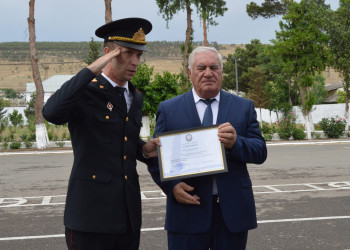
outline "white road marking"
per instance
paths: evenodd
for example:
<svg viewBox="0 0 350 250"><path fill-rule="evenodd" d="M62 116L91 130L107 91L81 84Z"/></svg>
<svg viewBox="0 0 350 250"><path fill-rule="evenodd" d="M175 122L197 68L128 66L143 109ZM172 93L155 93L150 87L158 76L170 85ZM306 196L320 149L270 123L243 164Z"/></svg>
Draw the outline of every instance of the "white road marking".
<svg viewBox="0 0 350 250"><path fill-rule="evenodd" d="M320 217L300 218L287 219L269 220L262 220L258 221L258 224L276 223L291 222L295 222L314 221L329 220L346 219L350 219L350 216L330 216L326 217ZM58 238L65 237L65 235L63 234L55 234L53 235L46 235L30 236L10 237L6 237L0 238L0 241L7 241L24 240L35 239L54 238ZM160 231L164 231L164 227L156 227L154 228L142 228L140 232Z"/></svg>
<svg viewBox="0 0 350 250"><path fill-rule="evenodd" d="M339 181L337 182L308 183L294 184L268 185L253 186L254 193L255 195L260 194L287 193L309 192L314 191L331 191L346 190L350 190L350 181ZM31 206L64 205L65 201L66 195L53 195L51 196L20 197L0 198L0 208L21 207ZM153 191L141 191L141 199L144 200L165 199L166 197L165 193L161 189Z"/></svg>

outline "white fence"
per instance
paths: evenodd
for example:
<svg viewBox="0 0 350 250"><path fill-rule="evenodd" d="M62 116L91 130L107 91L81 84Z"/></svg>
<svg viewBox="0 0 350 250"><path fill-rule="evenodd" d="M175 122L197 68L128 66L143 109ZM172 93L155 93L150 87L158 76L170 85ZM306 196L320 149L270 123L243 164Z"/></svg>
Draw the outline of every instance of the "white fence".
<svg viewBox="0 0 350 250"><path fill-rule="evenodd" d="M343 103L339 104L332 104L314 105L311 113L314 124L319 122L324 118L329 118L333 117L338 116L342 118L345 114L345 105L346 104ZM270 111L266 109L261 109L261 114L259 108L256 108L257 115L258 119L260 122L262 117L262 121L269 123L273 123L283 116L282 115L282 114L277 115L275 112L271 112L271 117L270 115ZM304 118L301 111L300 107L296 106L293 107L293 112L295 113L296 117L296 123L299 124L304 124L305 122Z"/></svg>
<svg viewBox="0 0 350 250"><path fill-rule="evenodd" d="M342 118L345 114L345 104L343 103L341 104L334 104L314 105L312 112L312 118L314 123L317 123L323 119L321 118L329 118L333 117L338 116ZM271 117L270 115L270 111L266 109L261 109L261 119L260 116L260 109L256 108L257 115L258 121L263 121L269 123L273 123L278 120L278 117L281 118L282 114L277 115L275 112L271 112ZM8 112L4 115L7 116L15 110L16 110L23 115L24 123L26 125L26 118L24 112L25 107L7 107L3 109ZM304 124L304 119L300 107L294 105L293 111L296 115L296 123L300 124ZM149 127L147 130L146 128L149 123L149 120L145 119L147 117L143 117L143 125L144 127L142 132L142 136L145 137L149 136Z"/></svg>

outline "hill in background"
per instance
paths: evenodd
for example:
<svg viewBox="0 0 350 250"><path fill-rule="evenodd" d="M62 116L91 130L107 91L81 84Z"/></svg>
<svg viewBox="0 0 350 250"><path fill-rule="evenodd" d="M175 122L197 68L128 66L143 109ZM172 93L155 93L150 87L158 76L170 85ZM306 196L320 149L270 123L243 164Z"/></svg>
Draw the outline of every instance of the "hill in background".
<svg viewBox="0 0 350 250"><path fill-rule="evenodd" d="M87 66L84 60L87 56L89 49L89 42L37 42L37 50L39 61L39 68L42 81L56 74L75 74L82 68ZM7 43L0 43L0 88L12 88L21 93L25 92L27 82L33 82L32 71L30 61L29 42L9 42ZM156 42L149 42L147 46L148 50L142 57L141 61L150 66L154 66L154 73L161 73L164 71L168 71L172 73L180 73L182 66L182 59L181 46L182 42L176 42L158 41ZM214 43L210 45L217 48L222 55L224 60L230 54L234 53L236 47L242 47L245 45L221 45ZM333 83L341 81L338 75L332 71L323 73L327 79L325 83ZM102 46L102 42L98 42ZM201 45L195 43L194 45Z"/></svg>

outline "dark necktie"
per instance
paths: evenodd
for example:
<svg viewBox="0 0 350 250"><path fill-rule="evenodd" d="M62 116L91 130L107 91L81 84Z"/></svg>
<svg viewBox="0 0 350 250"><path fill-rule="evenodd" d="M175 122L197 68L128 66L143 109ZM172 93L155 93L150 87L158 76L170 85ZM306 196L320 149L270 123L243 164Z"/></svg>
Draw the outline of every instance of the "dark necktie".
<svg viewBox="0 0 350 250"><path fill-rule="evenodd" d="M216 99L205 99L207 100L201 99L200 101L204 102L207 106L207 107L204 113L202 124L202 126L209 126L213 125L213 115L211 107L211 103Z"/></svg>
<svg viewBox="0 0 350 250"><path fill-rule="evenodd" d="M216 99L205 99L207 100L201 99L201 101L208 105L206 109L203 117L202 126L209 126L213 125L213 115L211 107L211 103ZM214 195L218 194L216 182L216 178L214 176L213 178L213 191L212 191Z"/></svg>
<svg viewBox="0 0 350 250"><path fill-rule="evenodd" d="M127 106L124 93L127 90L124 88L118 87L114 87L114 91L115 89L116 91L121 98L123 106L123 109L126 113L127 107Z"/></svg>

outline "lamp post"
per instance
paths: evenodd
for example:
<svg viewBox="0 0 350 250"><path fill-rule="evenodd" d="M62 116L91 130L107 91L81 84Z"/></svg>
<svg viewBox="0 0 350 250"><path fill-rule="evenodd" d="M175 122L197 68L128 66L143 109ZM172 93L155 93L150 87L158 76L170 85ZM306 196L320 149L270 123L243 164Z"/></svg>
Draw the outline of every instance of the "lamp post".
<svg viewBox="0 0 350 250"><path fill-rule="evenodd" d="M239 96L238 87L238 77L237 62L237 58L233 58L235 59L235 68L236 82L236 92L237 96Z"/></svg>

